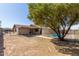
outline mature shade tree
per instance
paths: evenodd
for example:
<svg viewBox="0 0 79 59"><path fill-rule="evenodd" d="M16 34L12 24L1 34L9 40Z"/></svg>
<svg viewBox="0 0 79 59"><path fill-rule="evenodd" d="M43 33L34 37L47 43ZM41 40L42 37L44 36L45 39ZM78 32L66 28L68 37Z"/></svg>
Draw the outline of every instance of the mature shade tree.
<svg viewBox="0 0 79 59"><path fill-rule="evenodd" d="M63 4L59 3L61 4L52 3L54 4L47 3L49 4L44 4L40 3L42 4L36 3L38 4L28 4L29 8L29 13L28 18L29 18L33 21L34 21L35 24L42 26L46 26L51 28L57 35L59 40L64 41L64 38L69 31L72 25L77 24L78 24L79 20L79 4L67 4L69 3L65 4L66 3Z"/></svg>

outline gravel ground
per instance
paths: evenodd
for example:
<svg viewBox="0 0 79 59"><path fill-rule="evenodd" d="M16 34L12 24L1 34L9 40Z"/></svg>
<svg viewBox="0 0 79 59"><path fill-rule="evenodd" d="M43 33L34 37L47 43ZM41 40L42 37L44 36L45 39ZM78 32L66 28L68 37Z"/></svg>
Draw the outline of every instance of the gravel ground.
<svg viewBox="0 0 79 59"><path fill-rule="evenodd" d="M37 37L28 37L20 35L9 34L5 34L4 37L4 48L5 46L4 55L7 56L55 56L59 55L57 56L62 55L62 56L65 55L67 54L63 54L57 51L54 44L51 42L50 41L52 40L46 39L45 39Z"/></svg>

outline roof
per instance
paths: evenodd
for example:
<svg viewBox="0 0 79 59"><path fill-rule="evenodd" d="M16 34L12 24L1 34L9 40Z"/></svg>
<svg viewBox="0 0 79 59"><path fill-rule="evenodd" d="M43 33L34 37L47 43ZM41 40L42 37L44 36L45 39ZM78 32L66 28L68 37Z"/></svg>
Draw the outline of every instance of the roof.
<svg viewBox="0 0 79 59"><path fill-rule="evenodd" d="M16 24L12 27L15 28L13 27L20 28L22 27L27 28L42 28L40 26L34 25L22 25Z"/></svg>

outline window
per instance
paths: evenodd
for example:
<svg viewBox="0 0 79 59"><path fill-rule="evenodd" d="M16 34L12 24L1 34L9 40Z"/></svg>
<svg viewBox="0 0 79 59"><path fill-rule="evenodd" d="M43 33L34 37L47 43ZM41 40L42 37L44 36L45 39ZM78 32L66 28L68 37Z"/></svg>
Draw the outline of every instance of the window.
<svg viewBox="0 0 79 59"><path fill-rule="evenodd" d="M39 30L40 29L35 29L35 32L38 32Z"/></svg>

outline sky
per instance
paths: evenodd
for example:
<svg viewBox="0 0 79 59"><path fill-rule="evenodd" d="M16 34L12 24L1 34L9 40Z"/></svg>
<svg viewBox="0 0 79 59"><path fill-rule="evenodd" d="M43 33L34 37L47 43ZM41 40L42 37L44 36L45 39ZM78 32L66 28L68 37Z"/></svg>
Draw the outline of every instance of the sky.
<svg viewBox="0 0 79 59"><path fill-rule="evenodd" d="M4 28L12 28L14 24L18 24L27 25L33 24L33 22L27 18L29 12L28 9L28 4L24 3L5 3L7 4L3 3L5 4L1 3L3 4L0 3L0 16L1 26ZM79 29L79 25L75 25L70 28L72 29Z"/></svg>
<svg viewBox="0 0 79 59"><path fill-rule="evenodd" d="M9 3L5 4L1 3L3 4L1 4L0 2L0 16L1 26L4 28L12 28L14 24L21 24L26 25L33 24L33 22L27 18L28 12L28 5L23 3L12 3L14 4L11 3L7 4Z"/></svg>

